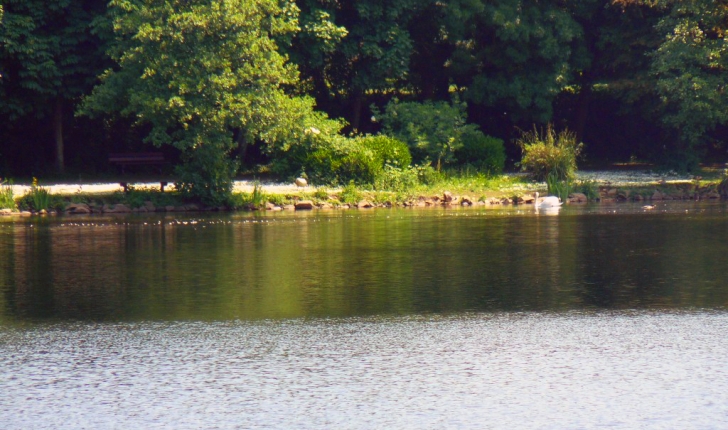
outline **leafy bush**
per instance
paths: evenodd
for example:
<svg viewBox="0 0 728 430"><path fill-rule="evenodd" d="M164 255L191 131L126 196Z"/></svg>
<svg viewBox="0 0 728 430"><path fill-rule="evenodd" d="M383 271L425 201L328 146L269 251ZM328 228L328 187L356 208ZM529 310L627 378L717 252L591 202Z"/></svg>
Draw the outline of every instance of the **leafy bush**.
<svg viewBox="0 0 728 430"><path fill-rule="evenodd" d="M376 178L374 184L374 189L379 190L384 190L400 192L405 191L419 184L418 169L417 167L398 168L390 165L386 165Z"/></svg>
<svg viewBox="0 0 728 430"><path fill-rule="evenodd" d="M352 204L356 204L362 199L362 195L359 191L355 184L352 182L345 186L339 194L339 200L343 203Z"/></svg>
<svg viewBox="0 0 728 430"><path fill-rule="evenodd" d="M371 108L377 120L383 124L385 134L393 136L409 145L414 162L421 163L429 160L436 160L436 165L439 171L442 164L452 163L455 159L454 153L462 144L461 135L468 131L476 130L477 126L470 124L466 124L465 103L429 102L422 103L412 102L400 102L393 99L381 113L375 106Z"/></svg>
<svg viewBox="0 0 728 430"><path fill-rule="evenodd" d="M229 204L232 193L232 180L237 169L237 163L230 159L226 153L218 148L203 145L183 154L184 163L176 167L176 172L178 179L175 186L185 198L199 201L206 205L217 206Z"/></svg>
<svg viewBox="0 0 728 430"><path fill-rule="evenodd" d="M412 157L409 148L407 144L395 138L384 135L377 135L375 136L365 136L357 139L363 146L374 151L375 155L381 160L382 165L388 165L400 168L408 167L412 161Z"/></svg>
<svg viewBox="0 0 728 430"><path fill-rule="evenodd" d="M0 209L16 209L16 206L14 198L14 193L10 183L9 183L4 180L0 180Z"/></svg>
<svg viewBox="0 0 728 430"><path fill-rule="evenodd" d="M455 155L459 163L464 164L469 164L488 174L498 174L502 172L505 165L506 155L503 140L484 135L480 130L466 130L462 135L462 147L456 151Z"/></svg>
<svg viewBox="0 0 728 430"><path fill-rule="evenodd" d="M530 132L523 132L521 137L517 141L523 152L521 163L521 168L532 176L534 180L544 181L553 174L553 180L566 181L574 181L577 166L576 161L582 149L582 144L577 142L575 133L565 130L557 133L550 123L545 130L539 131L535 128Z"/></svg>

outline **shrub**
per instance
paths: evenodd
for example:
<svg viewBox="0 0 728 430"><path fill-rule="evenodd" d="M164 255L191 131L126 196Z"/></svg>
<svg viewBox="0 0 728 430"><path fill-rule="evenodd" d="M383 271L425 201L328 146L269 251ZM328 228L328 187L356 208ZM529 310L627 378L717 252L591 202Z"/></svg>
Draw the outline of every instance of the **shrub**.
<svg viewBox="0 0 728 430"><path fill-rule="evenodd" d="M359 202L362 198L362 194L358 190L354 183L350 183L343 188L343 189L339 194L339 200L343 203L351 204L355 204Z"/></svg>
<svg viewBox="0 0 728 430"><path fill-rule="evenodd" d="M506 155L503 140L484 135L480 130L468 130L462 134L462 147L456 151L455 155L459 164L469 164L475 167L481 171L490 174L498 174L502 172L505 165Z"/></svg>
<svg viewBox="0 0 728 430"><path fill-rule="evenodd" d="M379 190L385 190L399 192L403 192L419 184L418 170L417 167L398 168L390 165L385 165L384 169L379 174L375 180L374 185L374 189Z"/></svg>
<svg viewBox="0 0 728 430"><path fill-rule="evenodd" d="M218 206L228 204L232 195L232 180L237 168L236 162L228 157L228 154L214 147L202 145L198 148L186 152L183 156L184 163L176 167L176 172L178 179L175 185L184 198L200 201L204 204L212 206Z"/></svg>
<svg viewBox="0 0 728 430"><path fill-rule="evenodd" d="M412 102L400 102L393 99L381 113L375 106L371 108L376 118L383 124L384 132L401 140L409 146L414 162L421 163L430 160L435 160L438 171L442 165L454 162L454 153L462 145L461 136L465 131L478 129L476 125L466 124L465 103L429 102L422 103Z"/></svg>
<svg viewBox="0 0 728 430"><path fill-rule="evenodd" d="M546 129L539 132L536 128L530 132L523 132L521 137L517 141L523 152L521 163L521 168L530 174L534 180L544 181L552 174L555 180L564 181L573 181L577 167L576 161L582 149L582 144L577 142L575 133L566 130L557 133L550 123Z"/></svg>
<svg viewBox="0 0 728 430"><path fill-rule="evenodd" d="M363 146L372 150L381 161L382 165L388 165L400 168L408 167L412 161L412 157L409 148L407 144L395 138L384 135L378 135L374 136L364 136L357 139Z"/></svg>

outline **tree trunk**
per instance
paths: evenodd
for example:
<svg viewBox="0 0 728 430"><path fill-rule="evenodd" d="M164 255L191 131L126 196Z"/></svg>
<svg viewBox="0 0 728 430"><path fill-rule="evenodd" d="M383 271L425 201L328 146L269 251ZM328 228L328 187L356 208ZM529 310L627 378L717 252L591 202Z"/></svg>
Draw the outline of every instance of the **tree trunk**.
<svg viewBox="0 0 728 430"><path fill-rule="evenodd" d="M361 114L363 102L364 97L362 93L358 92L354 95L353 107L352 105L353 110L352 115L352 121L351 125L354 132L358 132L361 122Z"/></svg>
<svg viewBox="0 0 728 430"><path fill-rule="evenodd" d="M588 72L584 72L581 82L581 89L578 97L575 118L575 131L577 142L583 142L585 132L587 123L592 93L591 88L592 83Z"/></svg>
<svg viewBox="0 0 728 430"><path fill-rule="evenodd" d="M56 159L56 171L59 173L64 173L65 169L64 157L63 132L63 121L62 102L62 98L58 96L55 103L53 119L53 126L55 139Z"/></svg>

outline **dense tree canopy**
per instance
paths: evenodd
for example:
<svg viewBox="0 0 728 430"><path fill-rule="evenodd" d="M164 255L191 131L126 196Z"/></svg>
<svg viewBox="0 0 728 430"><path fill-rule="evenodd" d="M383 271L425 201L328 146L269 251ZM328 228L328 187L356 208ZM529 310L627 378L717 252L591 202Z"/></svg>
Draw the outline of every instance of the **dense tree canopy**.
<svg viewBox="0 0 728 430"><path fill-rule="evenodd" d="M224 193L237 169L236 157L253 147L263 162L284 156L291 144L305 152L313 130L324 135L337 134L345 123L327 117L343 117L354 131L377 133L383 124L371 121L370 105L381 110L393 99L435 106L458 92L467 104L467 119L484 133L505 140L514 158L513 131L551 122L558 128L571 128L585 143L586 156L596 158L696 159L701 152L724 163L728 124L726 41L728 3L724 0L542 0L408 0L393 2L378 0L111 0L3 0L0 17L0 176L36 174L64 168L64 153L73 171L109 169L105 155L112 150L137 150L151 144L175 150L184 167L177 173L183 187L202 196ZM193 183L210 183L210 189L194 190Z"/></svg>

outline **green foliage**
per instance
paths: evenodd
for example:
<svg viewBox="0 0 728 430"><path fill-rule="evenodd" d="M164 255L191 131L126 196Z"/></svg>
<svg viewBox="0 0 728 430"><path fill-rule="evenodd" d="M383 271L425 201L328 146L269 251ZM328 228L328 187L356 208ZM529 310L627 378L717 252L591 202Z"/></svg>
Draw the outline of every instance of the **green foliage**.
<svg viewBox="0 0 728 430"><path fill-rule="evenodd" d="M268 197L262 188L261 183L255 180L253 190L250 194L245 192L239 194L235 194L233 198L229 199L228 205L235 208L240 208L242 207L254 209L259 209L263 208L268 200Z"/></svg>
<svg viewBox="0 0 728 430"><path fill-rule="evenodd" d="M157 146L171 144L180 150L185 164L177 169L179 189L188 196L210 204L223 204L231 193L231 181L237 165L229 159L231 151L239 145L260 140L272 148L285 147L302 138L311 122L324 122L324 115L313 113L313 99L290 97L283 89L297 82L297 71L279 51L278 41L287 39L298 29L296 4L271 0L194 0L183 2L171 0L144 0L136 2L112 0L109 4L115 36L108 52L118 66L105 72L101 77L102 82L83 103L82 114L117 113L151 126L147 140Z"/></svg>
<svg viewBox="0 0 728 430"><path fill-rule="evenodd" d="M414 161L420 163L427 159L436 160L435 164L439 170L443 164L455 162L455 153L462 145L462 134L476 131L477 125L466 124L465 103L428 102L420 103L414 102L400 102L395 100L387 104L384 111L380 112L372 105L372 110L377 120L382 123L385 133L405 142L410 148Z"/></svg>
<svg viewBox="0 0 728 430"><path fill-rule="evenodd" d="M375 136L364 136L356 139L365 147L372 150L381 161L383 165L389 165L394 167L403 168L408 167L412 161L412 157L408 146L403 142L395 138L384 135L377 135Z"/></svg>
<svg viewBox="0 0 728 430"><path fill-rule="evenodd" d="M11 119L31 113L39 117L46 115L55 106L55 98L73 99L90 90L103 59L98 49L100 42L91 32L91 22L96 14L104 12L104 4L91 0L3 0L2 24L0 28L0 97L0 113L8 114Z"/></svg>
<svg viewBox="0 0 728 430"><path fill-rule="evenodd" d="M582 29L573 16L576 6L564 7L563 2L549 1L527 2L515 0L474 0L447 5L446 26L450 39L459 41L450 60L455 83L468 88L466 95L473 103L488 106L497 106L501 112L506 111L517 120L522 119L543 122L551 119L553 101L569 82L572 72L569 62L574 54L573 47L582 36Z"/></svg>
<svg viewBox="0 0 728 430"><path fill-rule="evenodd" d="M469 164L488 174L498 174L502 172L505 165L506 155L503 140L488 136L477 130L468 130L462 134L462 147L456 151L455 156L460 164Z"/></svg>
<svg viewBox="0 0 728 430"><path fill-rule="evenodd" d="M281 154L281 158L275 162L273 168L274 172L289 179L296 176L304 174L312 184L338 185L353 182L357 184L373 184L385 165L409 165L411 158L407 146L400 141L386 136L368 136L349 138L336 135L326 135L320 133L310 137L302 144L292 146L286 153Z"/></svg>
<svg viewBox="0 0 728 430"><path fill-rule="evenodd" d="M16 206L12 184L4 180L0 180L0 209L16 209Z"/></svg>
<svg viewBox="0 0 728 430"><path fill-rule="evenodd" d="M419 185L419 169L414 166L410 166L403 168L398 168L387 164L382 171L377 176L374 182L374 190L384 190L398 192L405 192Z"/></svg>
<svg viewBox="0 0 728 430"><path fill-rule="evenodd" d="M694 147L702 143L717 126L728 124L728 99L725 93L728 83L728 11L725 2L716 2L712 0L692 0L690 1L667 1L670 13L659 22L657 28L665 37L658 49L653 53L652 71L657 79L657 91L661 98L665 112L662 119L667 126L675 130L679 135L683 144Z"/></svg>
<svg viewBox="0 0 728 430"><path fill-rule="evenodd" d="M232 179L237 167L236 162L228 157L226 153L211 146L207 145L185 152L184 157L184 163L176 167L175 171L177 179L174 187L187 199L196 200L211 206L226 205L232 192Z"/></svg>
<svg viewBox="0 0 728 430"><path fill-rule="evenodd" d="M546 180L548 193L555 196L559 197L562 201L566 201L569 195L574 189L574 184L573 180L564 178L559 175L558 171L555 170L548 173Z"/></svg>
<svg viewBox="0 0 728 430"><path fill-rule="evenodd" d="M582 193L586 196L588 200L596 200L599 196L599 189L596 180L583 180L577 182L574 187L574 191Z"/></svg>
<svg viewBox="0 0 728 430"><path fill-rule="evenodd" d="M574 133L566 130L557 133L550 123L545 130L540 131L534 126L533 131L522 133L521 137L517 139L517 143L521 148L523 152L521 163L521 168L532 176L534 180L544 181L551 175L553 180L560 181L573 181L577 167L576 161L582 149L582 144L578 142Z"/></svg>
<svg viewBox="0 0 728 430"><path fill-rule="evenodd" d="M339 194L339 199L342 203L351 204L357 204L362 199L362 195L355 183L351 182L345 186Z"/></svg>

